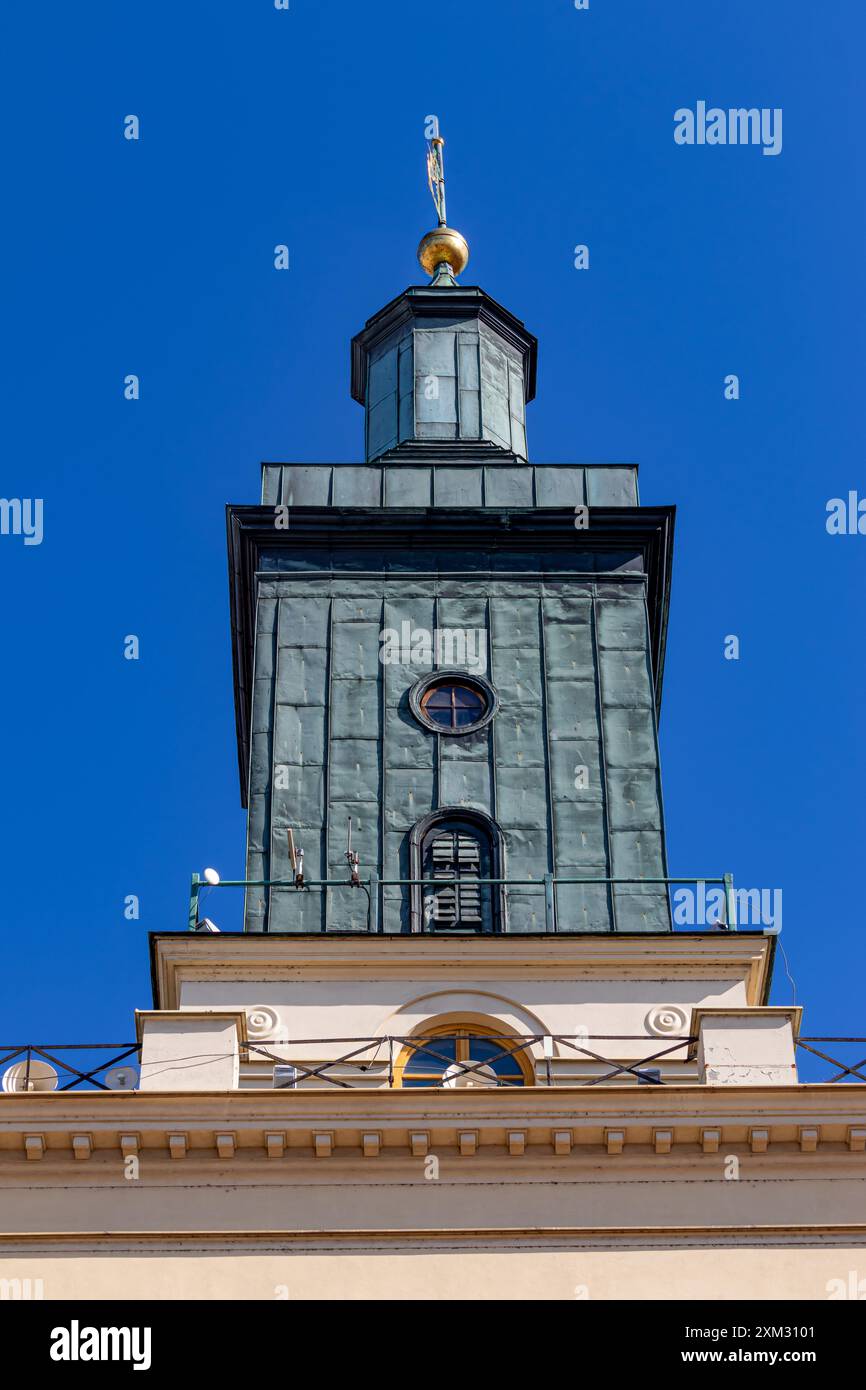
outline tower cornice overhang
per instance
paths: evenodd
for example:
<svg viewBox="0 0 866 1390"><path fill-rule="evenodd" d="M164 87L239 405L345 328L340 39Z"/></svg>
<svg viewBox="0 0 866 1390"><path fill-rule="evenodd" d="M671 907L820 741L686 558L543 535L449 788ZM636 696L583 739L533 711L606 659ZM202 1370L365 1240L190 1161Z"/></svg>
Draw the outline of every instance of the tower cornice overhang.
<svg viewBox="0 0 866 1390"><path fill-rule="evenodd" d="M583 933L445 934L273 933L186 933L150 933L151 974L154 1009L179 1009L182 983L205 981L252 981L265 984L303 976L355 981L365 976L373 980L411 978L416 981L449 977L456 983L479 978L520 985L528 978L553 980L724 980L743 983L747 1007L761 1007L767 1002L775 951L776 935L766 932Z"/></svg>
<svg viewBox="0 0 866 1390"><path fill-rule="evenodd" d="M406 556L420 557L434 543L439 552L488 550L502 557L535 549L543 554L572 552L576 559L574 572L560 564L550 578L581 577L594 582L604 580L604 571L582 567L579 557L626 549L640 558L639 570L615 570L617 581L645 583L657 715L660 710L668 617L675 507L588 507L586 528L575 529L575 508L456 508L292 507L288 528L275 528L275 507L242 505L226 508L235 709L242 805L246 805L249 761L256 591L263 553L268 552L268 578L278 578L281 572L273 557L279 551L292 558L292 578L337 573L332 557L330 569L311 559L309 571L297 565L304 550L332 549L332 556L350 544L355 557L350 571L357 580L388 573L382 548L398 549L403 557L399 573L406 578L424 574L420 558L416 569L407 568ZM370 553L369 569L357 563L358 553ZM471 577L482 581L486 572L473 563ZM528 573L524 563L519 572L524 579Z"/></svg>

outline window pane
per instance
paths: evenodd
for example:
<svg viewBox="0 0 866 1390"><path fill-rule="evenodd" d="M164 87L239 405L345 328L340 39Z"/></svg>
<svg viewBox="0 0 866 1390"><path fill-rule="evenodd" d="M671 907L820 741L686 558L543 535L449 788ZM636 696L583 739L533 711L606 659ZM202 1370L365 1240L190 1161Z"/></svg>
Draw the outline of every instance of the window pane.
<svg viewBox="0 0 866 1390"><path fill-rule="evenodd" d="M456 1039L452 1037L438 1037L430 1040L428 1047L418 1048L407 1062L404 1069L404 1074L422 1073L426 1074L433 1073L440 1075L456 1060Z"/></svg>
<svg viewBox="0 0 866 1390"><path fill-rule="evenodd" d="M465 687L456 686L454 689L454 702L457 707L468 708L478 711L482 710L484 706L483 702L477 692Z"/></svg>
<svg viewBox="0 0 866 1390"><path fill-rule="evenodd" d="M454 723L455 727L464 727L475 723L480 718L481 710L477 708L458 708L454 710Z"/></svg>
<svg viewBox="0 0 866 1390"><path fill-rule="evenodd" d="M461 1032L458 1036L435 1036L429 1039L423 1048L419 1048L405 1064L402 1082L404 1087L433 1087L441 1085L445 1070L456 1062L472 1067L482 1063L495 1071L500 1085L525 1085L523 1073L515 1057L496 1058L496 1053L515 1044L506 1039L500 1041ZM479 1079L468 1084L483 1084ZM459 1079L457 1085L466 1084Z"/></svg>
<svg viewBox="0 0 866 1390"><path fill-rule="evenodd" d="M516 1054L496 1057L496 1054L510 1049L516 1046L516 1042L512 1042L506 1039L499 1041L492 1041L488 1039L473 1037L470 1041L471 1055L475 1061L483 1061L493 1067L497 1074L509 1077L516 1077L522 1075L521 1069Z"/></svg>

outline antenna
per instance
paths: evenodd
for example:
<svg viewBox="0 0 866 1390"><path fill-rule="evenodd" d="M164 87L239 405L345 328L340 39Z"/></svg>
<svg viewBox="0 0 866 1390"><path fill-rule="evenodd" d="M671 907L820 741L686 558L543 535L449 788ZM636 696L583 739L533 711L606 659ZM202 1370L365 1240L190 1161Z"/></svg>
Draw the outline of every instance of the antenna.
<svg viewBox="0 0 866 1390"><path fill-rule="evenodd" d="M109 1090L118 1091L131 1091L136 1088L139 1076L138 1069L134 1066L127 1065L114 1068L105 1073L104 1080Z"/></svg>
<svg viewBox="0 0 866 1390"><path fill-rule="evenodd" d="M294 881L296 887L303 887L304 878L303 873L303 862L304 852L302 848L296 849L294 839L293 829L290 826L287 830L288 849Z"/></svg>
<svg viewBox="0 0 866 1390"><path fill-rule="evenodd" d="M54 1091L58 1084L58 1074L55 1068L43 1060L31 1057L9 1067L2 1075L2 1091L8 1093Z"/></svg>
<svg viewBox="0 0 866 1390"><path fill-rule="evenodd" d="M348 817L346 859L350 869L351 879L352 886L360 886L359 862L359 853L352 850L352 816Z"/></svg>

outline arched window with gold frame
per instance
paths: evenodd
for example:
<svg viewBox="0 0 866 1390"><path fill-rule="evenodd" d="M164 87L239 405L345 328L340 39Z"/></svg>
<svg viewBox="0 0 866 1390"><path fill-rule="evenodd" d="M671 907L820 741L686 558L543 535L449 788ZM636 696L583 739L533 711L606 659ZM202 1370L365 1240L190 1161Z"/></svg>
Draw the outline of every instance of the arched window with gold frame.
<svg viewBox="0 0 866 1390"><path fill-rule="evenodd" d="M404 1088L492 1088L500 1086L521 1086L534 1084L534 1068L528 1044L510 1035L503 1029L469 1023L448 1023L428 1028L405 1044L395 1064L394 1079L397 1086Z"/></svg>

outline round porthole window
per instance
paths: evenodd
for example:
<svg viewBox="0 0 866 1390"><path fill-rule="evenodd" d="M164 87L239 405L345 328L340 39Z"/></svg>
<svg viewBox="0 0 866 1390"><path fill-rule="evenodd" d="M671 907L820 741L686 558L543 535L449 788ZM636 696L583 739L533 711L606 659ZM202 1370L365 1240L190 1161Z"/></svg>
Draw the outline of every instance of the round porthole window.
<svg viewBox="0 0 866 1390"><path fill-rule="evenodd" d="M420 723L432 731L447 735L458 735L472 732L485 726L496 711L498 700L495 692L488 682L479 676L460 671L439 671L418 682L410 692L410 708Z"/></svg>

